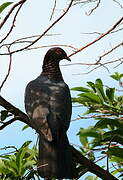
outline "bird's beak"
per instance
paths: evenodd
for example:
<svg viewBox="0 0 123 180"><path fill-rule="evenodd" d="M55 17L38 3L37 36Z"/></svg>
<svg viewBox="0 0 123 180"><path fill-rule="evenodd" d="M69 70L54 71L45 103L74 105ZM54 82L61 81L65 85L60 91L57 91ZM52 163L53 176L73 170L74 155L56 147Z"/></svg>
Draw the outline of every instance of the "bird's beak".
<svg viewBox="0 0 123 180"><path fill-rule="evenodd" d="M71 62L71 59L68 57L66 57L67 60Z"/></svg>

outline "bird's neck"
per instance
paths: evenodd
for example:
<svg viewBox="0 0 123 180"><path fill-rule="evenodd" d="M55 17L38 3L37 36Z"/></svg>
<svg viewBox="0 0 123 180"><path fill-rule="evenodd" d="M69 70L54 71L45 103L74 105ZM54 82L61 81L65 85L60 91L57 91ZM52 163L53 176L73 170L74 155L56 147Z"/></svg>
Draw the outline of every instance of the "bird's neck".
<svg viewBox="0 0 123 180"><path fill-rule="evenodd" d="M43 70L42 73L43 75L47 76L47 78L52 80L63 81L63 79L59 65L59 62L55 62L54 64L54 61L49 61L46 63L44 62L42 69Z"/></svg>

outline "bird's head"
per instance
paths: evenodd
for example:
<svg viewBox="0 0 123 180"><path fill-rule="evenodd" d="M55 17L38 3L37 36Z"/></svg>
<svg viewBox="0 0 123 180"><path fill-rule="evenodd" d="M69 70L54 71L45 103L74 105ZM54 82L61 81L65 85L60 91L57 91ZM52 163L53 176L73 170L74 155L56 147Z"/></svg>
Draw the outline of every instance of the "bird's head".
<svg viewBox="0 0 123 180"><path fill-rule="evenodd" d="M58 62L64 59L68 59L66 60L71 61L69 57L68 57L66 53L62 48L58 47L54 47L54 48L49 49L46 54L44 59L45 63L47 61L53 61Z"/></svg>

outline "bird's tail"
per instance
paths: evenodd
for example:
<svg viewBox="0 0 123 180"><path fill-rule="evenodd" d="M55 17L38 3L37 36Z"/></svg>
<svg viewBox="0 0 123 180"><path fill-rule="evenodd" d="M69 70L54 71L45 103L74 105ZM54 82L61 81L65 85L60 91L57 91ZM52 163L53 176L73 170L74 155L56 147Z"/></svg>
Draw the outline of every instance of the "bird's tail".
<svg viewBox="0 0 123 180"><path fill-rule="evenodd" d="M65 135L60 138L59 141L54 141L50 142L45 139L39 138L39 156L38 167L38 171L39 175L43 178L60 178L65 179L63 178L70 179L74 178L77 176L75 164L73 159L71 150L67 137L66 133Z"/></svg>

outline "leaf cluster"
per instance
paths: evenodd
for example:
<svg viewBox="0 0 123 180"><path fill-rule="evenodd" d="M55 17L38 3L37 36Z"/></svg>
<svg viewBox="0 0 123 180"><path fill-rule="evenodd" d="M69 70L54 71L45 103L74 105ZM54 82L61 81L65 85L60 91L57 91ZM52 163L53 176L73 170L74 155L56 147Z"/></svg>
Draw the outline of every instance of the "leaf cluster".
<svg viewBox="0 0 123 180"><path fill-rule="evenodd" d="M0 12L1 14L4 10L5 9L14 2L6 2L0 5Z"/></svg>
<svg viewBox="0 0 123 180"><path fill-rule="evenodd" d="M36 171L33 169L36 164L37 160L37 150L35 146L34 146L31 148L29 148L31 141L27 141L13 154L9 154L1 155L0 158L0 179L16 179L14 180L23 179L31 179L35 174L36 176Z"/></svg>
<svg viewBox="0 0 123 180"><path fill-rule="evenodd" d="M116 168L111 171L113 175L119 172L121 177L123 174L123 140L123 96L117 95L116 88L109 87L104 85L102 80L100 79L96 79L95 82L90 82L92 81L87 82L87 87L76 87L71 89L79 92L77 96L72 98L73 102L74 103L78 103L86 107L87 109L83 116L85 116L85 118L88 114L90 118L94 120L93 126L90 126L86 128L80 128L80 129L77 135L79 136L81 144L82 144L81 150L84 155L88 155L88 158L94 161L97 160L97 154L103 157L107 157L109 162L111 163L115 163ZM118 81L123 77L123 74L117 73L116 73L110 77ZM93 179L90 177L88 177L88 179Z"/></svg>

